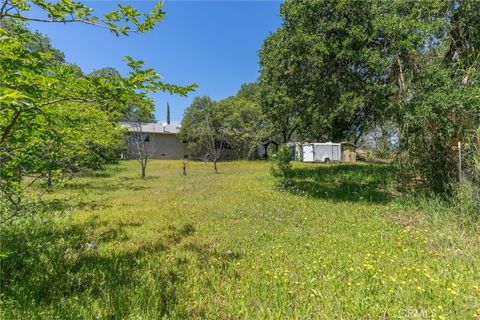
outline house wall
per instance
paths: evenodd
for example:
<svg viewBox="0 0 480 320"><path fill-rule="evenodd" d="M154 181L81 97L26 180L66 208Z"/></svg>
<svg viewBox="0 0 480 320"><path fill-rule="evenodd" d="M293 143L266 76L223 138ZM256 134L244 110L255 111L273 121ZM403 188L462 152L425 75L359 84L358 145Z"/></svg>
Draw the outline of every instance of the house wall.
<svg viewBox="0 0 480 320"><path fill-rule="evenodd" d="M195 154L186 148L185 144L182 143L176 134L148 133L143 133L149 136L149 140L145 146L147 150L153 153L152 159L178 160L182 159L186 156L196 159L200 159L202 155ZM221 152L220 160L235 160L239 159L238 152L232 149L226 149ZM136 157L134 153L133 147L127 144L127 153L121 158L128 159L132 159Z"/></svg>
<svg viewBox="0 0 480 320"><path fill-rule="evenodd" d="M185 155L193 155L179 139L177 135L173 134L148 133L144 133L144 135L148 135L150 141L146 142L145 141L146 145L145 145L147 152L153 152L152 159L159 159L174 160L183 159ZM127 159L132 159L136 158L134 146L127 142L127 149L126 154L121 157Z"/></svg>
<svg viewBox="0 0 480 320"><path fill-rule="evenodd" d="M348 144L342 144L342 162L356 162L356 147L353 146Z"/></svg>
<svg viewBox="0 0 480 320"><path fill-rule="evenodd" d="M180 140L177 135L173 134L162 134L150 133L150 143L154 143L155 152L152 158L157 159L165 159L172 160L183 159L185 155L191 156L192 154Z"/></svg>

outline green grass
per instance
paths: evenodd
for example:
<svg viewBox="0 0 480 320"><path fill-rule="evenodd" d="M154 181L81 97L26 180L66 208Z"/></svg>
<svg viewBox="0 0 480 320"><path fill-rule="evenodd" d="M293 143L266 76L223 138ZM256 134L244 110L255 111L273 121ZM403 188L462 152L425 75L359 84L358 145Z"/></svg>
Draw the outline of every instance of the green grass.
<svg viewBox="0 0 480 320"><path fill-rule="evenodd" d="M270 174L268 162L238 162L220 163L220 175L214 175L210 164L190 163L188 177L181 176L181 161L152 161L147 169L148 179L140 180L137 162L123 162L100 173L87 174L68 181L64 188L47 196L47 212L4 228L2 233L1 314L3 319L190 319L194 318L227 319L478 319L480 311L480 238L477 226L464 227L455 219L434 212L426 213L420 207L401 205L393 188L393 169L385 165L336 165L294 164L295 178L289 190L279 190ZM96 243L97 249L88 249L87 243Z"/></svg>

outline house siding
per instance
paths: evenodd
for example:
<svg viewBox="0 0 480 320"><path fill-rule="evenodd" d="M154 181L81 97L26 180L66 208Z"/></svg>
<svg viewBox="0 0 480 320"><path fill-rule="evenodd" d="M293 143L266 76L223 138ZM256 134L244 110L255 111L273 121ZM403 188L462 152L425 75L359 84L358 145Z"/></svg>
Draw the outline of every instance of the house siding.
<svg viewBox="0 0 480 320"><path fill-rule="evenodd" d="M191 156L192 154L180 140L177 135L173 134L164 134L150 133L151 139L149 143L155 143L155 151L152 158L157 159L162 159L175 160L182 159L186 156Z"/></svg>
<svg viewBox="0 0 480 320"><path fill-rule="evenodd" d="M192 154L180 140L176 134L150 133L143 133L149 136L150 141L146 142L145 141L147 150L152 150L153 154L151 158L154 159L177 160L182 159L186 156L191 156ZM126 153L123 158L126 159L134 159L136 155L134 154L134 150L130 149L130 147L127 143L127 149Z"/></svg>
<svg viewBox="0 0 480 320"><path fill-rule="evenodd" d="M150 141L146 142L146 148L153 151L152 159L177 160L184 159L185 156L201 160L202 156L194 153L187 149L186 145L179 139L177 134L159 133L143 133L149 136ZM219 160L235 160L239 159L238 152L232 149L223 149ZM121 158L126 159L134 159L135 157L134 150L130 149L127 143L127 153Z"/></svg>

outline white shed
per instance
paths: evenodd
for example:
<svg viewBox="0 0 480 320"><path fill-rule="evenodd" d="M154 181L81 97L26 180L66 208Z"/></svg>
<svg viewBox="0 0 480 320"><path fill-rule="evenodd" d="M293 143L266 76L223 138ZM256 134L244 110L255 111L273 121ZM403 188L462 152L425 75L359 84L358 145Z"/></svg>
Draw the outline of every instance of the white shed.
<svg viewBox="0 0 480 320"><path fill-rule="evenodd" d="M327 143L312 143L303 145L303 162L324 162L337 161L341 161L341 143L333 143L329 142Z"/></svg>

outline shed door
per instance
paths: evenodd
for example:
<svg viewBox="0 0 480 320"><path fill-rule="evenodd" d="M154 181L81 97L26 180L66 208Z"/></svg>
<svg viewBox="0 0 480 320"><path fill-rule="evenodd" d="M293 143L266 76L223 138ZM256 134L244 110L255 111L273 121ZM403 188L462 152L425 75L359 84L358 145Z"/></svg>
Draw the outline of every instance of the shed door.
<svg viewBox="0 0 480 320"><path fill-rule="evenodd" d="M303 148L303 161L306 162L313 162L314 160L314 150L313 145L304 145Z"/></svg>

